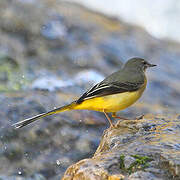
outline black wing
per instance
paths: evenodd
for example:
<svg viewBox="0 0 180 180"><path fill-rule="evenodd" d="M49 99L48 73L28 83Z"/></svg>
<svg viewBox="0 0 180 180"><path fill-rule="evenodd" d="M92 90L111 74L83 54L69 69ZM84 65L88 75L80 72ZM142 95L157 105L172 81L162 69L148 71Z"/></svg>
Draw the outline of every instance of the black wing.
<svg viewBox="0 0 180 180"><path fill-rule="evenodd" d="M96 97L100 97L108 95L117 94L117 93L130 92L138 90L141 86L142 88L143 83L132 83L128 82L124 83L115 82L108 84L102 83L97 84L94 86L89 90L82 95L76 102L76 103L80 103L84 101L85 100Z"/></svg>

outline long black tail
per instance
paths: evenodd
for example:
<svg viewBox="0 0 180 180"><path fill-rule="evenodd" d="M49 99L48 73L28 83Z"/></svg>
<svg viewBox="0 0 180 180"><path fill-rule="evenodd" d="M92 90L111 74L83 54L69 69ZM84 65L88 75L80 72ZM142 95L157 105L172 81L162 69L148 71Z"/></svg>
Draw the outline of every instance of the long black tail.
<svg viewBox="0 0 180 180"><path fill-rule="evenodd" d="M43 117L44 117L54 114L55 114L66 111L74 109L72 108L75 107L76 103L74 102L71 103L71 104L58 108L55 109L45 113L39 114L30 118L28 118L19 122L16 123L12 125L13 127L17 128L21 128Z"/></svg>

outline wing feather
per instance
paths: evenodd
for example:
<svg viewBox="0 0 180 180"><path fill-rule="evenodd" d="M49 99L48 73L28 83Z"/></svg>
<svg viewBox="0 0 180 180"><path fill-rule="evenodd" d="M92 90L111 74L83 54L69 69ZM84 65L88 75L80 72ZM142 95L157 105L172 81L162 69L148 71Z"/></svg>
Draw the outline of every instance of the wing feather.
<svg viewBox="0 0 180 180"><path fill-rule="evenodd" d="M108 84L102 82L100 83L99 83L94 86L82 95L76 102L76 103L80 103L84 101L85 100L90 99L96 97L100 97L114 94L126 92L130 92L138 90L143 84L142 82L140 83L122 82L124 83L115 82Z"/></svg>

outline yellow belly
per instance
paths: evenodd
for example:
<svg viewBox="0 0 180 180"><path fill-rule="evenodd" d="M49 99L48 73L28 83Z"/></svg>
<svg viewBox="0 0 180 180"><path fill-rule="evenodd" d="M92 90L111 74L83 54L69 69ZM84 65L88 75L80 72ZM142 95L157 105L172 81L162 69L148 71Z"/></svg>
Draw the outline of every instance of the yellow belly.
<svg viewBox="0 0 180 180"><path fill-rule="evenodd" d="M125 109L137 101L141 96L146 86L146 82L144 86L145 87L143 87L137 91L133 92L126 92L112 95L108 95L103 97L98 97L86 100L74 107L73 109L82 109L99 111L103 111L103 110L107 112L116 112Z"/></svg>

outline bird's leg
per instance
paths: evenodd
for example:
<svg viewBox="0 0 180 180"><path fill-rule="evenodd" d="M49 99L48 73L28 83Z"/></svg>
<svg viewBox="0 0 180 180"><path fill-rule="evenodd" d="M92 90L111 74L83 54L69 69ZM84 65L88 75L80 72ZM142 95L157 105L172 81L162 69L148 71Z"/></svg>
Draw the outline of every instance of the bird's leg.
<svg viewBox="0 0 180 180"><path fill-rule="evenodd" d="M103 112L108 120L110 124L110 127L114 128L115 127L112 122L112 121L108 115L103 108Z"/></svg>
<svg viewBox="0 0 180 180"><path fill-rule="evenodd" d="M112 115L113 118L116 118L124 120L130 120L128 119L123 117L117 116L116 117L116 112L113 112Z"/></svg>

